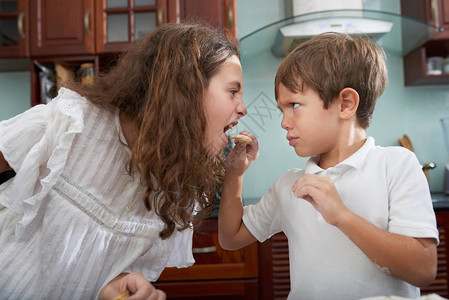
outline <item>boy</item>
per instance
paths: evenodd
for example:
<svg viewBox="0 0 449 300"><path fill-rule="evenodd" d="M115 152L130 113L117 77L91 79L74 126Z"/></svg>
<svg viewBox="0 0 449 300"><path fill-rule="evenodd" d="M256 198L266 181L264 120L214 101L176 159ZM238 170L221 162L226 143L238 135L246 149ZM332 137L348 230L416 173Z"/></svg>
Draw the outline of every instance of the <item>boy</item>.
<svg viewBox="0 0 449 300"><path fill-rule="evenodd" d="M289 299L358 299L375 296L392 295L415 298L420 294L419 288L428 285L436 277L438 233L427 182L415 155L402 147L380 147L374 145L374 139L366 136L376 102L385 87L387 76L383 51L367 38L334 33L324 33L302 44L286 57L278 70L275 81L275 95L283 117L281 125L287 132L287 139L299 157L310 157L304 170L293 169L280 176L256 205L242 207L241 196L243 174L258 156L258 146L254 136L246 132L254 141L251 145L238 144L228 157L219 214L219 240L224 249L238 249L256 240L262 242L274 234L283 231L289 239L291 286Z"/></svg>

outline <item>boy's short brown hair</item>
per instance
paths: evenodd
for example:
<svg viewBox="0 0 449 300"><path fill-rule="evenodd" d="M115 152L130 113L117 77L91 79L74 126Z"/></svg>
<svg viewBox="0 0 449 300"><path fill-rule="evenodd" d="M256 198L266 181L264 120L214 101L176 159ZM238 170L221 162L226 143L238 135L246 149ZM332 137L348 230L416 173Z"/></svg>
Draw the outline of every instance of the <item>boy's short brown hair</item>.
<svg viewBox="0 0 449 300"><path fill-rule="evenodd" d="M328 32L319 35L298 46L282 62L277 72L275 80L275 95L278 99L278 88L281 83L292 92L301 92L306 87L314 89L323 101L326 109L339 94L341 90L347 87L352 88L358 92L360 100L356 115L359 125L365 129L369 127L377 100L384 90L387 80L387 74L385 58L385 53L367 36L352 36L340 33Z"/></svg>

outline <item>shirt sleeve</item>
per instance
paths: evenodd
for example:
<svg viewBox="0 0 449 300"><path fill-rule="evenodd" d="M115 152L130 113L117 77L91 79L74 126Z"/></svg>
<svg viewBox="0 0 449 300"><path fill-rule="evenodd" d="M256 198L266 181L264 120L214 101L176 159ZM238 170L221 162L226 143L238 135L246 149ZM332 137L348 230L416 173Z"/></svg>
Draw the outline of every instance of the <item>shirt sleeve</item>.
<svg viewBox="0 0 449 300"><path fill-rule="evenodd" d="M41 140L45 132L45 120L44 118L47 107L46 105L37 105L23 113L12 118L11 119L0 122L0 150L10 166L16 171L20 168L26 155L30 152L31 148Z"/></svg>
<svg viewBox="0 0 449 300"><path fill-rule="evenodd" d="M278 178L269 189L267 193L261 199L257 204L245 206L242 219L245 225L254 237L261 243L282 230L280 219L280 208L279 206L281 187L285 174Z"/></svg>
<svg viewBox="0 0 449 300"><path fill-rule="evenodd" d="M128 273L135 272L141 272L149 281L153 282L157 280L165 267L171 267L184 268L193 265L195 261L192 252L193 228L189 228L182 231L175 231L171 237L165 240L159 238L151 248L138 258L129 266L123 271Z"/></svg>
<svg viewBox="0 0 449 300"><path fill-rule="evenodd" d="M389 220L389 231L395 233L418 238L433 238L439 243L439 237L429 187L427 180L415 154L407 149L399 147L394 147L390 153L388 158L387 169L387 175L390 193L389 198L390 211Z"/></svg>
<svg viewBox="0 0 449 300"><path fill-rule="evenodd" d="M43 216L42 210L46 205L43 200L51 189L58 179L64 167L72 143L75 137L83 128L83 113L88 101L68 89L61 88L56 98L46 105L38 105L15 117L0 123L0 150L8 163L17 174L14 178L0 186L0 205L6 207L24 216L16 226L16 238L26 238L32 230L27 230L38 225Z"/></svg>

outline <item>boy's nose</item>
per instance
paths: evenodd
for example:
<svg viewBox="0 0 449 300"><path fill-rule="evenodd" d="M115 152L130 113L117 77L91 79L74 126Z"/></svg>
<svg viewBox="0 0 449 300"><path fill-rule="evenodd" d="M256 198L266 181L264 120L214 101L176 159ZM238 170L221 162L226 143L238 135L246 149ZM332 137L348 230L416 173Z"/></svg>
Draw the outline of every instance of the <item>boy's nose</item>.
<svg viewBox="0 0 449 300"><path fill-rule="evenodd" d="M289 124L289 123L286 116L285 117L285 113L282 118L281 125L282 128L286 130L290 129Z"/></svg>

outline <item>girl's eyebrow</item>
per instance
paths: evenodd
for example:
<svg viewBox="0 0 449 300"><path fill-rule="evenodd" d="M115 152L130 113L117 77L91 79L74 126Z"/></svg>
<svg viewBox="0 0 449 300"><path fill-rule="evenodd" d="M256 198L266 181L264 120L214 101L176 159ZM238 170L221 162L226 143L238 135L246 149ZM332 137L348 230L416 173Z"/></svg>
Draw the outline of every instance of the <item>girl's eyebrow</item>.
<svg viewBox="0 0 449 300"><path fill-rule="evenodd" d="M237 81L233 81L229 83L232 85L235 85L240 91L241 87L241 83L240 82L236 80Z"/></svg>

